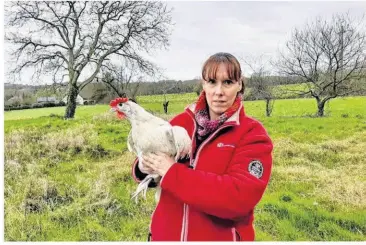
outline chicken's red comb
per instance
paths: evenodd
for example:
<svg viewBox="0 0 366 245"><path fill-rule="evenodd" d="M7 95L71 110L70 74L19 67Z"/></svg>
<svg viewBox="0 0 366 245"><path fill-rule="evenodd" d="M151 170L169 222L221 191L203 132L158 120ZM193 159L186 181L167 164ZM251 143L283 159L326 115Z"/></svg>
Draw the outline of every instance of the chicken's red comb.
<svg viewBox="0 0 366 245"><path fill-rule="evenodd" d="M116 105L120 103L124 103L128 101L128 98L117 98L115 99L110 102L110 106L113 107L117 106Z"/></svg>

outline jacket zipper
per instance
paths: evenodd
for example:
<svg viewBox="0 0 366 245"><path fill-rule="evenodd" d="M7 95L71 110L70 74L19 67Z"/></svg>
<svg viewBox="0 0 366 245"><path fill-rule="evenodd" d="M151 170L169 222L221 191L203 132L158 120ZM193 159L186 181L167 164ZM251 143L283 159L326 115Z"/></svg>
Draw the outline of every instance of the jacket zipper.
<svg viewBox="0 0 366 245"><path fill-rule="evenodd" d="M187 233L186 229L188 228L188 205L185 203L184 202L183 209L182 227L181 234L181 241L186 241L187 239ZM197 129L195 120L192 117L194 124L194 128L192 136L192 142L194 145L195 146L191 148L193 149L196 147L195 138L196 129ZM193 157L193 151L191 151L190 158L191 159L190 162L189 167L193 169L193 165L194 159L192 159Z"/></svg>
<svg viewBox="0 0 366 245"><path fill-rule="evenodd" d="M190 167L193 169L197 168L196 167L196 163L199 157L199 154L204 145L208 142L221 130L227 127L230 127L234 125L224 125L219 128L213 133L207 139L202 142L198 149L196 154L195 155L195 159L193 159L190 163ZM188 231L188 217L189 209L188 205L184 203L183 212L183 219L181 237L181 241L187 241ZM194 129L192 138L192 142L195 142L196 124L196 123L193 117L194 125ZM192 151L191 154L191 158L193 154L193 152Z"/></svg>

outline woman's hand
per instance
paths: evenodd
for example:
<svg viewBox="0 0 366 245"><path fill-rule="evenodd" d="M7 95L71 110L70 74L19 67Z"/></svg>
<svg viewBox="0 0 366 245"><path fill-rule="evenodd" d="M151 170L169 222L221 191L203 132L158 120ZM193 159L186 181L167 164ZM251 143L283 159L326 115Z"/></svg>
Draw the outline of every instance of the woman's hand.
<svg viewBox="0 0 366 245"><path fill-rule="evenodd" d="M144 164L146 167L151 169L156 173L163 177L169 169L175 162L175 160L171 157L163 153L159 152L155 154L153 153L141 156L143 157Z"/></svg>
<svg viewBox="0 0 366 245"><path fill-rule="evenodd" d="M150 168L143 162L139 161L138 163L138 167L141 172L145 174L154 174L154 171Z"/></svg>

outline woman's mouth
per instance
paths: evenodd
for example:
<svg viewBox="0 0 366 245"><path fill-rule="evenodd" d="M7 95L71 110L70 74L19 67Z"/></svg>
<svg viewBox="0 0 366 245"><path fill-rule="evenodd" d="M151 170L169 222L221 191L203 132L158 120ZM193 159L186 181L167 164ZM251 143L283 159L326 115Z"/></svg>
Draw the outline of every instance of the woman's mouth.
<svg viewBox="0 0 366 245"><path fill-rule="evenodd" d="M220 107L225 106L226 102L225 104L226 101L215 100L214 102L213 100L213 105L216 106Z"/></svg>

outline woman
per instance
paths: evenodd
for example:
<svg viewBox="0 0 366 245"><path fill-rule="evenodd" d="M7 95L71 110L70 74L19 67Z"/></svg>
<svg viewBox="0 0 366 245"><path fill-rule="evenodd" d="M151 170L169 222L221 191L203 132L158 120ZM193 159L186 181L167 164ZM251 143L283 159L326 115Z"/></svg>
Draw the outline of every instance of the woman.
<svg viewBox="0 0 366 245"><path fill-rule="evenodd" d="M155 172L162 176L160 184L162 190L159 202L152 216L150 228L151 240L156 241L254 241L253 216L253 211L256 205L260 200L269 181L272 165L272 153L273 145L266 131L259 122L245 115L242 103L242 95L244 88L240 65L235 57L227 53L218 53L211 56L204 64L202 71L202 82L203 90L196 103L186 108L184 112L171 119L171 124L184 127L192 138L192 153L189 161L182 163L177 163L171 158L161 153L143 156L144 163L139 168L136 160L133 169L133 176L137 182L141 181L148 173Z"/></svg>

